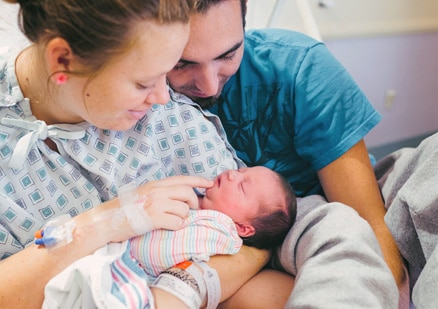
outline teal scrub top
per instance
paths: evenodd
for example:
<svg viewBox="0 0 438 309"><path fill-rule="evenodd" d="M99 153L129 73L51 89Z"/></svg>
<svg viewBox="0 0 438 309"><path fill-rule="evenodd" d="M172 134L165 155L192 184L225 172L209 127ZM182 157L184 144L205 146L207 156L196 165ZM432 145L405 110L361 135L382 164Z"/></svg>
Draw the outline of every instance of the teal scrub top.
<svg viewBox="0 0 438 309"><path fill-rule="evenodd" d="M341 156L357 143L380 121L381 117L349 74L322 43L297 32L278 29L248 30L245 36L244 55L239 71L226 83L217 105L209 110L219 116L223 124L230 142L236 150L238 155L248 166L263 165L280 173L290 181L298 196L303 196L323 193L316 172Z"/></svg>

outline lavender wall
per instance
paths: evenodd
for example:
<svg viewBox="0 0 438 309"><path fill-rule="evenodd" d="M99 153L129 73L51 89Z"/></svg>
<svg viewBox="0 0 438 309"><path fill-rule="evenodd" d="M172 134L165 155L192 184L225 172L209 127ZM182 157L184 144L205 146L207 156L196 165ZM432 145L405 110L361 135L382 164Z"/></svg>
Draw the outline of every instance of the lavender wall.
<svg viewBox="0 0 438 309"><path fill-rule="evenodd" d="M326 41L326 45L349 71L364 91L374 106L383 116L382 121L366 138L367 144L372 147L403 140L435 131L438 131L438 33L429 33L369 38L347 39ZM385 103L385 96L389 90L394 90L396 94L393 103L389 101Z"/></svg>

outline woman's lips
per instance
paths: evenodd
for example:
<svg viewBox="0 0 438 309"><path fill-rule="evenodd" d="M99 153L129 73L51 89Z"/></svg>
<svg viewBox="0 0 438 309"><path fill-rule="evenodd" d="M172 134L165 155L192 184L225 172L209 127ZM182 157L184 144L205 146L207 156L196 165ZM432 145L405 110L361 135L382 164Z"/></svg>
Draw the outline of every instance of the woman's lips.
<svg viewBox="0 0 438 309"><path fill-rule="evenodd" d="M137 119L135 120L139 120L144 117L147 111L148 110L137 110L139 111L134 110L130 110L129 112L132 118Z"/></svg>

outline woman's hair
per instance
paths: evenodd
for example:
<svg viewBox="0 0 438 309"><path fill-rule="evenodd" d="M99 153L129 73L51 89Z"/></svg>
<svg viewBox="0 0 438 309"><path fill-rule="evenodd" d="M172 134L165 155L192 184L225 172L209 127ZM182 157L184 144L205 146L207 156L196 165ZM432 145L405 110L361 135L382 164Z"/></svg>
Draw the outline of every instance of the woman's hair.
<svg viewBox="0 0 438 309"><path fill-rule="evenodd" d="M242 237L243 243L248 246L256 247L262 249L270 249L281 245L295 221L296 215L296 197L293 189L289 182L283 177L280 174L276 173L278 178L279 186L284 198L282 199L284 204L280 205L277 210L269 214L263 213L264 205L261 205L258 216L253 220L252 224L255 229L255 234L248 237Z"/></svg>
<svg viewBox="0 0 438 309"><path fill-rule="evenodd" d="M152 20L162 23L180 22L187 23L196 0L92 0L88 1L70 0L3 0L7 2L20 4L19 19L20 29L29 40L34 43L45 43L56 37L61 37L68 42L74 54L81 60L81 64L90 72L97 72L113 55L123 52L129 44L130 35L136 22L146 20Z"/></svg>

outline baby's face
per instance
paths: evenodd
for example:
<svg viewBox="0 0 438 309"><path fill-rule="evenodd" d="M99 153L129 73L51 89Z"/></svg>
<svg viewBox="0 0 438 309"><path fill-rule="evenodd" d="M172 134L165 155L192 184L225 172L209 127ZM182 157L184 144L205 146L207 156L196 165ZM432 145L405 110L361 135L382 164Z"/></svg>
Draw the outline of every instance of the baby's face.
<svg viewBox="0 0 438 309"><path fill-rule="evenodd" d="M278 185L279 181L276 174L268 168L258 166L250 168L242 168L238 170L229 170L222 173L215 179L214 186L206 190L200 206L201 209L210 209L219 211L224 213L231 217L233 221L243 224L251 224L252 220L257 216L260 205L277 205L282 204L281 202L283 197ZM272 209L264 209L269 213Z"/></svg>

